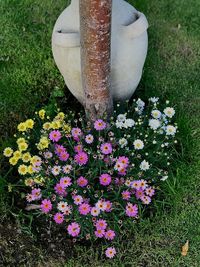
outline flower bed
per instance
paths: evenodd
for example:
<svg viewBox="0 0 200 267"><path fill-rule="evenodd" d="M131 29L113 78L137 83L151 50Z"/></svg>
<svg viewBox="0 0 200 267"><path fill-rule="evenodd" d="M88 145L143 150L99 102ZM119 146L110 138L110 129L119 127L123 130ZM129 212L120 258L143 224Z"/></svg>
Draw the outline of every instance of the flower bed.
<svg viewBox="0 0 200 267"><path fill-rule="evenodd" d="M144 207L150 204L156 195L159 184L168 178L168 166L170 162L170 158L175 135L178 127L172 122L175 112L174 108L168 106L168 101L164 108L157 98L150 98L147 107L142 100L134 100L132 105L127 108L126 112L122 112L122 108L119 104L109 123L99 119L93 124L80 117L77 120L72 112L65 114L59 111L52 120L45 110L40 110L35 118L26 120L18 125L18 131L16 135L16 144L14 148L6 147L3 154L9 158L10 164L17 167L21 180L22 185L26 186L29 192L26 196L26 201L48 217L56 224L64 224L66 228L66 233L74 239L105 239L108 243L116 239L123 229L133 224L140 216ZM108 258L114 257L117 249L108 245L105 254Z"/></svg>

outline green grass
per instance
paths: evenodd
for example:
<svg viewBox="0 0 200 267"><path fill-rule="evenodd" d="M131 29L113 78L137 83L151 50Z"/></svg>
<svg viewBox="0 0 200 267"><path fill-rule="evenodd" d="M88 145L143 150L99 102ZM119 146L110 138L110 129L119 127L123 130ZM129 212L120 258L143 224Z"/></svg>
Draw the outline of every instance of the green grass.
<svg viewBox="0 0 200 267"><path fill-rule="evenodd" d="M43 259L49 257L49 264L44 266L130 266L177 267L181 266L190 267L196 267L200 266L199 250L200 246L200 164L199 154L200 148L200 100L199 77L200 70L199 51L200 34L199 21L200 0L194 0L189 1L183 0L150 0L146 1L140 0L130 1L135 4L136 8L145 13L149 21L149 50L142 80L136 94L143 98L155 95L164 100L168 99L176 105L178 123L180 131L178 138L180 144L177 152L177 156L173 163L174 170L169 179L162 189L166 199L155 204L155 211L149 219L144 219L130 230L128 237L124 236L120 241L120 251L115 259L111 261L104 261L101 257L101 246L93 247L78 245L74 247L74 255L65 260L53 259L42 246L37 260L38 264ZM54 22L66 4L66 0L20 0L0 0L1 30L0 65L0 126L1 136L0 141L2 146L11 141L9 137L14 133L14 129L19 121L33 114L36 109L47 102L52 91L56 87L64 89L64 83L53 61L51 50L51 34ZM1 211L4 218L9 207L6 203L7 194L2 194L1 201ZM187 257L182 257L180 253L182 246L188 239L190 243L189 251ZM35 254L30 254L27 258L33 258ZM5 163L2 161L1 169ZM33 247L38 245L33 242Z"/></svg>

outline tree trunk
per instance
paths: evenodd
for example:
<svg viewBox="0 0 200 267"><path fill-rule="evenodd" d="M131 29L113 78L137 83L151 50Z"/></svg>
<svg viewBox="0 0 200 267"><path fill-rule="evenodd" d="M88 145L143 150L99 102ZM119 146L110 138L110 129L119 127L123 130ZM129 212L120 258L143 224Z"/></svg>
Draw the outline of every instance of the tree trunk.
<svg viewBox="0 0 200 267"><path fill-rule="evenodd" d="M80 0L80 25L81 47L81 58L82 80L83 89L85 94L85 109L87 117L92 121L101 118L106 115L107 119L112 112L113 107L113 103L110 90L111 83L110 82L111 48L111 20L112 0Z"/></svg>

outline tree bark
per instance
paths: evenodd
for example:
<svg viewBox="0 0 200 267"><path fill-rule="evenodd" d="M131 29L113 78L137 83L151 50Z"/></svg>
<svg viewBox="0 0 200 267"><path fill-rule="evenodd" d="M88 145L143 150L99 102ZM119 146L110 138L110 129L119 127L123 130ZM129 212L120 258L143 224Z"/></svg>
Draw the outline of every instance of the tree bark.
<svg viewBox="0 0 200 267"><path fill-rule="evenodd" d="M81 58L82 80L83 89L85 94L85 109L88 119L93 121L100 118L103 118L104 114L108 118L113 109L113 103L110 90L111 82L110 83L111 53L111 20L112 0L80 0L80 26L81 48Z"/></svg>

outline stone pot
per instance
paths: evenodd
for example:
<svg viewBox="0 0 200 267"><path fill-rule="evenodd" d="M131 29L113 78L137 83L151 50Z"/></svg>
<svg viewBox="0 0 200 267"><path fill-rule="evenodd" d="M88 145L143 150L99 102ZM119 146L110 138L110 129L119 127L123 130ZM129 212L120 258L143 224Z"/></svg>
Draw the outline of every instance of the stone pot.
<svg viewBox="0 0 200 267"><path fill-rule="evenodd" d="M111 92L113 99L118 101L128 99L130 98L136 89L141 78L144 63L146 58L148 43L148 38L147 33L148 23L146 17L125 1L121 0L113 0L112 13L112 24L111 47ZM79 5L79 0L72 0L71 4L61 14L56 22L52 36L52 50L55 61L64 79L67 86L74 96L83 104L84 100L84 95L81 80L81 69L80 46L80 28Z"/></svg>

